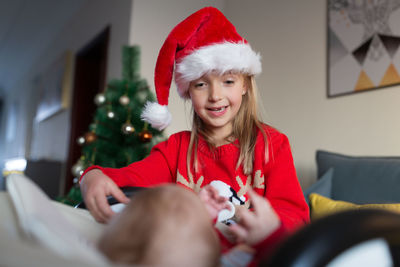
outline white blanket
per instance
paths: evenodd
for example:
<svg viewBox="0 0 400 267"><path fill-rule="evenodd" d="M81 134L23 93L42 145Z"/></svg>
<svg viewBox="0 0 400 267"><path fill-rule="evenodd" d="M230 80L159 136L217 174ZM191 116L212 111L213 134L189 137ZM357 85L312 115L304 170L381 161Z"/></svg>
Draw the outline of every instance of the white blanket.
<svg viewBox="0 0 400 267"><path fill-rule="evenodd" d="M45 195L43 191L28 178L22 175L14 174L6 177L7 192L0 192L0 266L110 266L103 256L97 251L95 245L105 226L97 223L86 210L77 209L51 200Z"/></svg>

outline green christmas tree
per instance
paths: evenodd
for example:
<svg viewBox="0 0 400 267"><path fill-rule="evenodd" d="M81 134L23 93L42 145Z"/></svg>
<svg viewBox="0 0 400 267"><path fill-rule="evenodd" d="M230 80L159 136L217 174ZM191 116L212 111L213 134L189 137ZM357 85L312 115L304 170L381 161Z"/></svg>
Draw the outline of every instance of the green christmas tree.
<svg viewBox="0 0 400 267"><path fill-rule="evenodd" d="M137 46L124 46L122 59L123 67L122 80L112 80L108 85L105 91L96 95L94 101L98 107L95 113L93 121L89 127L89 131L82 136L78 138L77 142L82 146L82 155L72 168L72 172L75 178L74 186L67 195L59 200L64 203L74 205L82 201L82 199L77 181L80 176L87 167L94 165L99 165L105 167L120 168L128 165L133 162L138 161L147 156L153 146L164 139L163 133L151 127L140 119L141 114L145 104L148 101L155 101L154 95L150 90L146 80L140 78L140 48Z"/></svg>

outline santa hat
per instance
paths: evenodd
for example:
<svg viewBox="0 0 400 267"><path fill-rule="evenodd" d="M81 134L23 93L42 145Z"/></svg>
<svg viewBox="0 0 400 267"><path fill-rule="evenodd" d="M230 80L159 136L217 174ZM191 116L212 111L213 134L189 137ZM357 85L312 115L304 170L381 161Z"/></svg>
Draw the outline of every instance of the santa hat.
<svg viewBox="0 0 400 267"><path fill-rule="evenodd" d="M147 103L142 114L142 119L150 123L152 127L161 130L168 126L171 120L171 115L167 109L169 93L172 78L174 74L178 92L181 97L185 98L189 98L188 91L190 82L199 78L211 71L216 71L222 73L232 70L251 75L255 75L261 73L261 68L260 55L253 51L247 41L238 34L235 28L231 23L218 9L211 7L206 7L194 13L177 25L168 36L160 50L155 69L155 87L158 103Z"/></svg>

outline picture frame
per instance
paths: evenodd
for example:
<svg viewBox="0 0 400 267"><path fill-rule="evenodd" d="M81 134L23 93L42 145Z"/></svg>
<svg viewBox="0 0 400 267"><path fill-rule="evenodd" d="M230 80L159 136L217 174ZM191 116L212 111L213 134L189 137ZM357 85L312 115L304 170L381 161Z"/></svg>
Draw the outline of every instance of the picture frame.
<svg viewBox="0 0 400 267"><path fill-rule="evenodd" d="M328 45L327 62L328 67L327 98L362 92L385 88L400 84L400 1L394 1L342 0L328 0L327 9L327 41Z"/></svg>
<svg viewBox="0 0 400 267"><path fill-rule="evenodd" d="M53 62L39 77L39 100L35 120L39 122L43 121L53 116L62 110L68 108L70 104L71 93L73 80L73 68L74 56L72 51L65 51L62 55Z"/></svg>

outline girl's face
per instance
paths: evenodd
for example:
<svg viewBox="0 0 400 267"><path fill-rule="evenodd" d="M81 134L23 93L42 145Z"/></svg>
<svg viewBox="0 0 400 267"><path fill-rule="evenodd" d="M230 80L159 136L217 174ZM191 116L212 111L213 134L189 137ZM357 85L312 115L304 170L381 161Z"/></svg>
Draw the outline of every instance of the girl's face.
<svg viewBox="0 0 400 267"><path fill-rule="evenodd" d="M242 97L246 92L245 79L243 74L237 73L231 73L229 72L222 75L213 73L207 74L198 79L191 82L189 88L189 93L193 106L194 110L209 130L215 133L217 131L221 134L229 135L232 131L232 123L234 118L238 112L242 102Z"/></svg>

